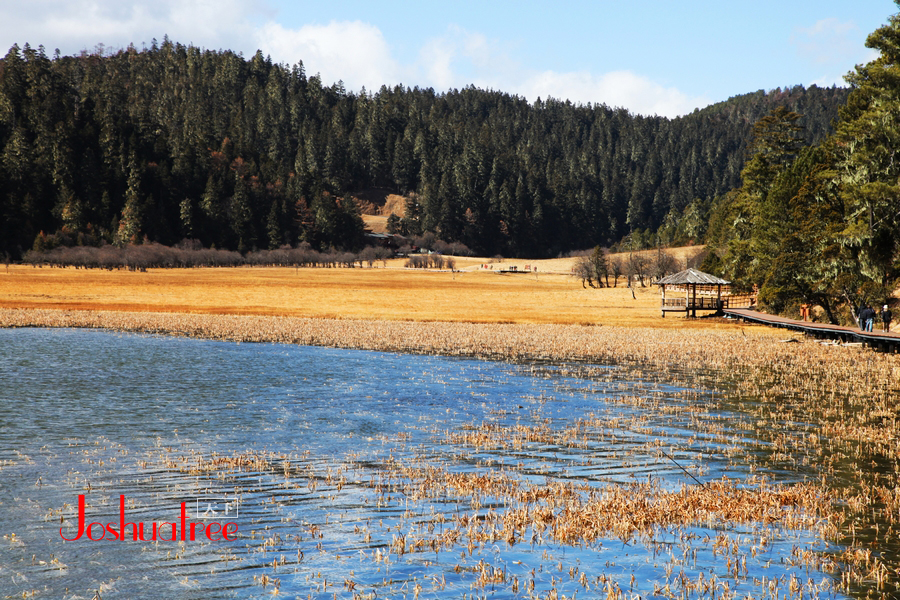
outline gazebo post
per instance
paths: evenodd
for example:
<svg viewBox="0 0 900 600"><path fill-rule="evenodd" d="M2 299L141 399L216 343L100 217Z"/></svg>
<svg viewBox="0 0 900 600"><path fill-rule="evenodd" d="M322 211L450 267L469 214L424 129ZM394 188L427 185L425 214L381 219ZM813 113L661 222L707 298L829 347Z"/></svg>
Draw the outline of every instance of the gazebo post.
<svg viewBox="0 0 900 600"><path fill-rule="evenodd" d="M692 308L691 314L692 318L696 318L696 290L697 284L691 284L692 296L691 308Z"/></svg>

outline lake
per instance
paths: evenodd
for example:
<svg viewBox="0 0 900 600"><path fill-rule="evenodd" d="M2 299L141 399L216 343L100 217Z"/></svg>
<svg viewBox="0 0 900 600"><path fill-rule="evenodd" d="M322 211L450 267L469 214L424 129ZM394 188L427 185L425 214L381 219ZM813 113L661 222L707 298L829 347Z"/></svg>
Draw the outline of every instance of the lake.
<svg viewBox="0 0 900 600"><path fill-rule="evenodd" d="M799 517L795 527L709 517L703 523L666 523L624 532L614 528L592 539L563 540L559 524L576 503L647 497L646 508L683 490L704 490L727 477L737 489L818 480L815 464L759 438L755 421L730 402L728 378L717 377L715 387L619 366L585 365L524 364L272 344L243 344L75 329L0 329L0 591L3 597L202 598L305 597L593 597L736 597L773 592L791 597L843 597L825 566L834 549ZM190 523L196 524L194 540L180 537ZM131 527L118 539L122 514Z"/></svg>

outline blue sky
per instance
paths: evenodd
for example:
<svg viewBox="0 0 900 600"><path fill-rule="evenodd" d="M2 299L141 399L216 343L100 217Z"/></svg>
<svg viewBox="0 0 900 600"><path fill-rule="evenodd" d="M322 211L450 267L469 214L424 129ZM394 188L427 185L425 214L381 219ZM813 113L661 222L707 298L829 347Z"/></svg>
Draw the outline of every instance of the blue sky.
<svg viewBox="0 0 900 600"><path fill-rule="evenodd" d="M866 36L900 9L890 0L757 0L753 2L660 1L524 2L459 0L455 2L413 2L341 0L156 0L152 2L117 0L0 0L0 46L4 52L14 43L44 46L49 55L57 48L65 55L102 45L115 49L133 43L139 48L167 35L174 41L210 49L232 49L250 57L258 48L277 62L293 65L301 59L309 75L320 73L326 85L341 79L349 91L376 90L383 84L431 87L440 92L469 85L517 94L530 100L551 96L579 103L603 103L648 115L676 116L738 94L800 84L843 85L843 74L876 57L864 44Z"/></svg>

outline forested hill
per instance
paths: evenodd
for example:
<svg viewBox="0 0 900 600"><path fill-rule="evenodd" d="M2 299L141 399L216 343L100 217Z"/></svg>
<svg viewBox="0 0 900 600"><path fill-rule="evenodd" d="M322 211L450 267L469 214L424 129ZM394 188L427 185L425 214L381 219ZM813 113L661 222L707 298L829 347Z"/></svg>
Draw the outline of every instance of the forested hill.
<svg viewBox="0 0 900 600"><path fill-rule="evenodd" d="M402 227L413 234L430 229L447 241L461 241L480 254L537 257L614 242L634 231L661 230L668 236L698 237L712 199L739 185L753 123L780 104L802 114L808 142L821 141L848 95L844 88L801 87L742 95L677 119L638 116L603 105L576 105L551 99L531 103L506 93L469 88L439 93L431 89L395 87L355 94L306 74L302 65L274 64L260 53L248 59L236 53L180 45L167 40L148 49L47 57L42 49L12 47L0 63L0 252L16 257L34 245L40 233L65 232L67 238L84 243L133 243L146 239L169 245L190 237L208 246L244 250L308 242L314 247L354 248L362 242L361 222L350 194L371 188L389 188L410 196Z"/></svg>

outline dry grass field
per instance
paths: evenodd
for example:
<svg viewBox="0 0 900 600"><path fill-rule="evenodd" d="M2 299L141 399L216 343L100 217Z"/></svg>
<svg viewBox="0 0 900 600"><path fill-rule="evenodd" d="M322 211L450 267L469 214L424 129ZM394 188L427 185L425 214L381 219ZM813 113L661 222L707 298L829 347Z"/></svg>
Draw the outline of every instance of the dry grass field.
<svg viewBox="0 0 900 600"><path fill-rule="evenodd" d="M381 215L362 215L363 221L367 229L375 233L387 233L387 216Z"/></svg>
<svg viewBox="0 0 900 600"><path fill-rule="evenodd" d="M658 292L654 285L632 290L622 286L609 289L583 289L580 280L568 275L573 259L485 263L485 259L457 259L457 272L404 269L400 259L387 262L387 268L322 269L258 268L158 269L140 272L16 266L0 271L0 308L22 308L279 316L342 319L374 319L392 321L438 321L484 323L578 324L654 327L729 328L736 326L718 319L689 320L679 317L660 318ZM526 265L537 272L499 274L499 270L515 265L522 271Z"/></svg>

